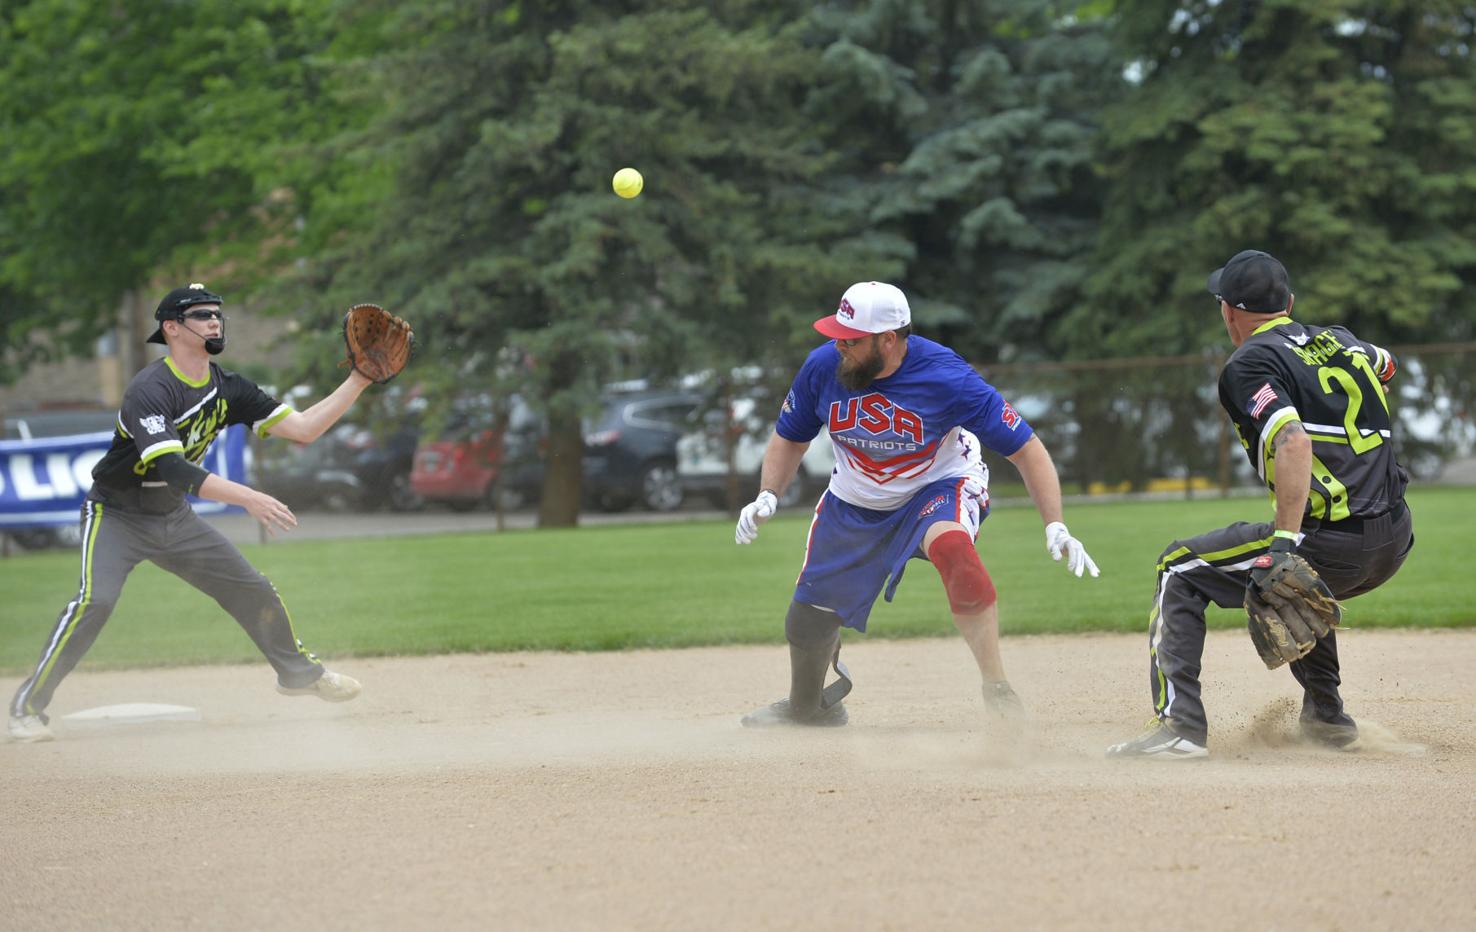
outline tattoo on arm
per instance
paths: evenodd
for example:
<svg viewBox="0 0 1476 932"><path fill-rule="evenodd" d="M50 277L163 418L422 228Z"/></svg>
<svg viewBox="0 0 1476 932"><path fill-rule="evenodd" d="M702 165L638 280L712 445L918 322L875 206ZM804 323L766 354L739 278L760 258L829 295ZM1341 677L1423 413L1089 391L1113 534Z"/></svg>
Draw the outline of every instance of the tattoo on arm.
<svg viewBox="0 0 1476 932"><path fill-rule="evenodd" d="M1273 449L1279 449L1293 434L1305 434L1305 431L1300 421L1291 421L1279 430L1273 441Z"/></svg>

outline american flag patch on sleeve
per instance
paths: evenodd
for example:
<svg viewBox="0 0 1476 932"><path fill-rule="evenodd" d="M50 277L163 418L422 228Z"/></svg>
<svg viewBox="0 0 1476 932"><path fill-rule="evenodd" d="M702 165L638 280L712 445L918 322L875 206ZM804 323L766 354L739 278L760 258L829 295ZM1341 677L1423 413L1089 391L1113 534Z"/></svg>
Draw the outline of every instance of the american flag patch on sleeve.
<svg viewBox="0 0 1476 932"><path fill-rule="evenodd" d="M1248 403L1248 410L1251 418L1259 418L1268 406L1279 397L1271 386L1268 381L1252 395Z"/></svg>

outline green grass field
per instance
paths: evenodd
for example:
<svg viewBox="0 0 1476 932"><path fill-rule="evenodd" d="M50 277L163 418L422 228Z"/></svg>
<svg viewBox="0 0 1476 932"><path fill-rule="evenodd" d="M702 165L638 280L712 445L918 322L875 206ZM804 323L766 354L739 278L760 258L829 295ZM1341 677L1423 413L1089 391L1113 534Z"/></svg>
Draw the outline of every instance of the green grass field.
<svg viewBox="0 0 1476 932"><path fill-rule="evenodd" d="M595 650L782 641L782 620L801 558L808 515L774 519L752 547L737 547L728 521L329 541L282 542L245 548L246 556L273 580L290 610L299 638L324 657L550 649ZM985 524L979 547L1000 592L1005 634L1145 630L1156 558L1168 542L1243 519L1264 520L1270 511L1264 498L1071 505L1066 519L1103 569L1099 579L1075 579L1045 554L1041 521L1030 506L997 508ZM1348 603L1345 624L1352 626L1476 626L1475 586L1464 560L1476 507L1476 489L1420 489L1410 494L1418 543L1399 576L1380 590ZM250 661L260 657L240 629L209 599L148 563L135 571L87 663L111 667ZM78 555L55 552L0 559L0 670L14 674L27 670L77 583ZM940 581L927 563L913 561L893 604L879 603L869 622L872 637L939 636L953 631ZM1214 610L1211 625L1226 628L1244 623L1239 613Z"/></svg>

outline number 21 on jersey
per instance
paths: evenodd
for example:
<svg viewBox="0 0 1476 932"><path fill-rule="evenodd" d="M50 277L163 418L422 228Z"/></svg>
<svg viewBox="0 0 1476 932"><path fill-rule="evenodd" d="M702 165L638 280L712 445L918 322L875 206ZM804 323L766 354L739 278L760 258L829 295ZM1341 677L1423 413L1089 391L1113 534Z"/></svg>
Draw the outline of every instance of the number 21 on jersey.
<svg viewBox="0 0 1476 932"><path fill-rule="evenodd" d="M1318 371L1319 382L1325 394L1333 394L1336 388L1348 398L1343 422L1352 453L1359 455L1382 444L1383 439L1377 428L1366 434L1356 423L1364 401L1363 391L1356 377L1345 369L1323 365ZM1387 415L1388 403L1383 387L1365 354L1360 352L1350 352L1345 354L1354 367L1366 375L1374 393Z"/></svg>

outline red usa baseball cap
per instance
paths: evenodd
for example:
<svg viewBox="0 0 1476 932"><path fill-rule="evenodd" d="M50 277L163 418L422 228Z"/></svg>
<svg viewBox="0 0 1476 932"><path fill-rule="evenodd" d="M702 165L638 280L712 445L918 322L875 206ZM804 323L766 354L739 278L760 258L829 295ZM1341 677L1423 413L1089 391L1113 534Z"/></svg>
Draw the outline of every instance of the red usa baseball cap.
<svg viewBox="0 0 1476 932"><path fill-rule="evenodd" d="M835 313L817 320L814 324L815 329L831 339L856 339L905 327L911 323L910 308L902 291L893 285L873 281L854 284L846 290Z"/></svg>

